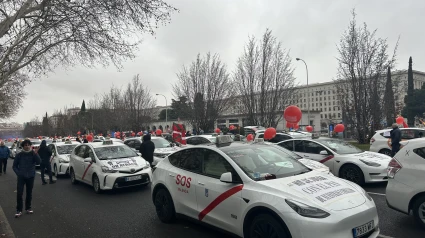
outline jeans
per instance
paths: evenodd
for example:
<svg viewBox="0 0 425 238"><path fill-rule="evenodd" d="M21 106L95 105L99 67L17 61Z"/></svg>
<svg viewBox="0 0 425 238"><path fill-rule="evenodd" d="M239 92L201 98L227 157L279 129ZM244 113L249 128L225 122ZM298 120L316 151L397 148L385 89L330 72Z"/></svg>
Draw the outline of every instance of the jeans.
<svg viewBox="0 0 425 238"><path fill-rule="evenodd" d="M32 193L34 182L34 177L30 178L26 178L19 176L18 175L17 190L17 208L16 206L17 211L21 212L23 207L23 196L24 186L26 186L26 190L25 209L27 210L31 209Z"/></svg>
<svg viewBox="0 0 425 238"><path fill-rule="evenodd" d="M6 172L7 162L8 158L0 158L0 175L2 172Z"/></svg>
<svg viewBox="0 0 425 238"><path fill-rule="evenodd" d="M45 164L47 163L41 163L40 165L41 179L43 183L47 183L45 181L44 174L45 176L45 171L47 168L47 172L49 176L49 180L52 181L53 181L52 178L51 164L49 163Z"/></svg>

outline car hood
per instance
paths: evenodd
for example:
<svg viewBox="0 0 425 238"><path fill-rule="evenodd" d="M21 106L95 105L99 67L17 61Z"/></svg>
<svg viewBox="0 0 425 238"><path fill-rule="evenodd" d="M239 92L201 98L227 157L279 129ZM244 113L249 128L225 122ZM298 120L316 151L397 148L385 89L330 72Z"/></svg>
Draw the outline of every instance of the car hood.
<svg viewBox="0 0 425 238"><path fill-rule="evenodd" d="M60 153L59 158L69 162L70 160L70 154L61 154Z"/></svg>
<svg viewBox="0 0 425 238"><path fill-rule="evenodd" d="M321 172L328 173L330 172L330 168L325 165L319 162L312 160L303 158L298 160L300 162L304 165L310 169Z"/></svg>
<svg viewBox="0 0 425 238"><path fill-rule="evenodd" d="M132 169L137 170L141 169L147 165L147 163L143 158L139 157L132 157L128 158L113 159L107 160L101 160L103 166L107 166L108 168L112 170L112 169L120 171L131 171Z"/></svg>
<svg viewBox="0 0 425 238"><path fill-rule="evenodd" d="M345 210L360 206L366 202L366 198L362 191L340 178L317 171L313 171L311 172L289 177L271 180L267 180L259 181L258 183L268 187L267 190L274 190L277 192L281 192L286 198L295 200L306 204L312 206L328 210L338 211Z"/></svg>
<svg viewBox="0 0 425 238"><path fill-rule="evenodd" d="M361 153L355 154L348 154L338 155L340 156L353 158L360 159L367 161L374 162L387 165L391 160L391 157L390 157L386 155L374 152L372 152L366 151Z"/></svg>

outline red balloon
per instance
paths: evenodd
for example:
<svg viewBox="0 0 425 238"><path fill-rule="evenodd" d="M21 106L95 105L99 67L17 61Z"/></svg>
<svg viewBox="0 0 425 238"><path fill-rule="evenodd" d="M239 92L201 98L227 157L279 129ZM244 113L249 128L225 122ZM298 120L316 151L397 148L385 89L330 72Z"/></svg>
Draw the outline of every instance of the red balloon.
<svg viewBox="0 0 425 238"><path fill-rule="evenodd" d="M265 140L269 140L275 137L276 135L276 129L271 127L269 128L267 128L264 133L264 138Z"/></svg>
<svg viewBox="0 0 425 238"><path fill-rule="evenodd" d="M42 136L37 137L40 139L42 139Z"/></svg>
<svg viewBox="0 0 425 238"><path fill-rule="evenodd" d="M93 136L92 135L89 135L85 138L90 142L94 141L93 140Z"/></svg>
<svg viewBox="0 0 425 238"><path fill-rule="evenodd" d="M248 134L246 138L248 142L249 141L252 141L254 137L252 134Z"/></svg>
<svg viewBox="0 0 425 238"><path fill-rule="evenodd" d="M403 124L404 120L405 119L401 116L400 116L396 118L396 123L399 124Z"/></svg>
<svg viewBox="0 0 425 238"><path fill-rule="evenodd" d="M76 133L79 135L82 133L79 131Z"/></svg>
<svg viewBox="0 0 425 238"><path fill-rule="evenodd" d="M163 135L162 134L162 131L159 129L156 130L156 135L159 136Z"/></svg>
<svg viewBox="0 0 425 238"><path fill-rule="evenodd" d="M291 123L297 123L301 120L302 114L301 110L297 106L291 105L292 106L288 106L284 111L284 116L285 120Z"/></svg>
<svg viewBox="0 0 425 238"><path fill-rule="evenodd" d="M297 122L296 125L295 123L293 128L295 129L299 129L299 126Z"/></svg>
<svg viewBox="0 0 425 238"><path fill-rule="evenodd" d="M230 132L231 131L235 129L235 126L234 125L230 125L229 128Z"/></svg>
<svg viewBox="0 0 425 238"><path fill-rule="evenodd" d="M308 132L312 132L313 131L313 127L309 125L309 126L306 127L306 129Z"/></svg>
<svg viewBox="0 0 425 238"><path fill-rule="evenodd" d="M138 132L137 135L140 136L142 135L142 132Z"/></svg>
<svg viewBox="0 0 425 238"><path fill-rule="evenodd" d="M215 131L218 135L221 131L219 128L216 128Z"/></svg>
<svg viewBox="0 0 425 238"><path fill-rule="evenodd" d="M132 138L133 137L136 135L133 131L131 134Z"/></svg>
<svg viewBox="0 0 425 238"><path fill-rule="evenodd" d="M342 124L337 124L334 129L335 132L340 133L338 132L343 132L345 130L345 126Z"/></svg>

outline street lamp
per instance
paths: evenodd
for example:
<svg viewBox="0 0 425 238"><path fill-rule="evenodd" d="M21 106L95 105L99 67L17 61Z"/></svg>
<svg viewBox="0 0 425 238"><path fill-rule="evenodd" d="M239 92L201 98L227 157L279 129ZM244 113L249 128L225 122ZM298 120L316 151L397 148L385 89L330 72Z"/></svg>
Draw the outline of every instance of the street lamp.
<svg viewBox="0 0 425 238"><path fill-rule="evenodd" d="M166 112L166 127L168 124L168 119L167 110L168 104L167 103L167 99L164 95L160 94L156 94L156 96L163 96L165 98L166 106L166 110L165 108Z"/></svg>
<svg viewBox="0 0 425 238"><path fill-rule="evenodd" d="M308 123L306 124L310 125L310 106L309 93L308 78L308 68L306 63L303 59L299 58L296 58L297 61L301 60L305 65L306 69L307 81L307 95L308 111L308 119L307 117Z"/></svg>

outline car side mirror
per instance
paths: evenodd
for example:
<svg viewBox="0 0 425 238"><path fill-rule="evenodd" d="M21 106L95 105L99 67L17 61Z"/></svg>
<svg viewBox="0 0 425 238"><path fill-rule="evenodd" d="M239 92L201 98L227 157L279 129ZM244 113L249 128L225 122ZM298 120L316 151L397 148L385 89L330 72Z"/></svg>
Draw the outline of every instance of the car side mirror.
<svg viewBox="0 0 425 238"><path fill-rule="evenodd" d="M326 150L322 150L322 152L321 150L319 154L322 155L328 155L328 152Z"/></svg>
<svg viewBox="0 0 425 238"><path fill-rule="evenodd" d="M232 177L232 173L230 172L225 172L227 173L223 173L220 178L220 181L226 183L231 183L233 182Z"/></svg>
<svg viewBox="0 0 425 238"><path fill-rule="evenodd" d="M85 158L84 161L85 162L91 163L92 162L92 158L88 157L89 158Z"/></svg>

